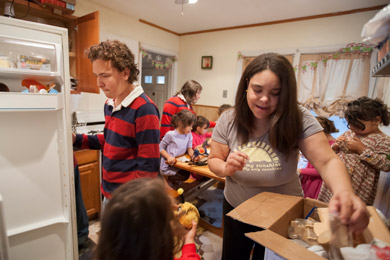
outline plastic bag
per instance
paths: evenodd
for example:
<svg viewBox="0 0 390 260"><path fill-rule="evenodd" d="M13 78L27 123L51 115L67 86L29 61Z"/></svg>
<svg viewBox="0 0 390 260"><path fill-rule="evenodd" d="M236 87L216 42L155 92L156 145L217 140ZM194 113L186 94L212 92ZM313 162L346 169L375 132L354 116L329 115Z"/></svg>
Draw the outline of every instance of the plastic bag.
<svg viewBox="0 0 390 260"><path fill-rule="evenodd" d="M316 221L312 219L297 219L292 221L291 220L288 230L288 234L289 238L294 239L298 239L302 240L310 245L318 245L317 239L317 235L315 233L313 229L313 226Z"/></svg>

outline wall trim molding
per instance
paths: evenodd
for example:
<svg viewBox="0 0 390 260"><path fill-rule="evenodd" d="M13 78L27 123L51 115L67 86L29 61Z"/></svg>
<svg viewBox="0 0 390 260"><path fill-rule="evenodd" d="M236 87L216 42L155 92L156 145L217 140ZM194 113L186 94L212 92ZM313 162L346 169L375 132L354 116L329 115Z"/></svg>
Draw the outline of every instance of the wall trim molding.
<svg viewBox="0 0 390 260"><path fill-rule="evenodd" d="M148 25L173 34L179 36L181 36L197 34L213 32L229 30L241 29L253 27L265 26L277 24L294 22L308 20L323 18L338 16L351 14L370 11L381 9L388 5L381 5L365 8L354 9L340 12L328 13L317 15L308 16L288 19L274 21L259 23L228 27L219 28L182 33L178 33L173 31L157 25L142 19L139 19L139 22L143 23Z"/></svg>

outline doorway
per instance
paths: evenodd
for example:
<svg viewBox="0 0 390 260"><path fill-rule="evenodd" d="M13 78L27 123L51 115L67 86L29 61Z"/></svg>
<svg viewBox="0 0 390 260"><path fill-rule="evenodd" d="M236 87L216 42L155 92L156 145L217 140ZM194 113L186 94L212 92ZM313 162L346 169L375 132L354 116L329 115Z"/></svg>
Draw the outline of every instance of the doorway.
<svg viewBox="0 0 390 260"><path fill-rule="evenodd" d="M168 56L148 51L142 57L142 78L141 83L144 90L147 95L154 101L160 112L160 117L162 114L164 103L170 96L172 83L171 75L172 65L175 58Z"/></svg>

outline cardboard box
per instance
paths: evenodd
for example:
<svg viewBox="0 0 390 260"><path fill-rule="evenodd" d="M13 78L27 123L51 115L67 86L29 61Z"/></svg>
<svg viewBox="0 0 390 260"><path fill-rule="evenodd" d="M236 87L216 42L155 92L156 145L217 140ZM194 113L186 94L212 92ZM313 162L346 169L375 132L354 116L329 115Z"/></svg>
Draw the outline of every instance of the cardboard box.
<svg viewBox="0 0 390 260"><path fill-rule="evenodd" d="M288 238L287 230L291 221L300 218L305 218L313 207L324 208L327 204L311 199L305 199L301 197L291 196L267 192L263 192L249 199L227 214L229 216L235 219L248 224L263 228L266 230L246 234L249 238L271 250L280 256L286 259L297 260L321 260L325 259L318 255L295 243ZM390 233L384 224L381 220L373 207L367 207L371 215L369 225L360 239L364 243L370 243L373 237L377 238L386 243L390 243ZM314 214L309 217L319 220L318 215Z"/></svg>

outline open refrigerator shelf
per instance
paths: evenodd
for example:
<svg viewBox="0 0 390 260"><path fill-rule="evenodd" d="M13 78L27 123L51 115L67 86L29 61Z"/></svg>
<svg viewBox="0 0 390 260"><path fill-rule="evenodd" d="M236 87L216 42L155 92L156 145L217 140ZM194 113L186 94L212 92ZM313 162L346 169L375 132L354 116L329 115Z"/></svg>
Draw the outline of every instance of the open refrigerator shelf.
<svg viewBox="0 0 390 260"><path fill-rule="evenodd" d="M14 68L0 68L0 77L2 78L15 79L28 79L26 78L37 80L56 80L61 79L61 74L58 72L36 70L18 69Z"/></svg>
<svg viewBox="0 0 390 260"><path fill-rule="evenodd" d="M64 108L63 99L63 93L55 94L50 94L28 93L6 92L0 94L0 112L19 111L36 111L59 110Z"/></svg>

